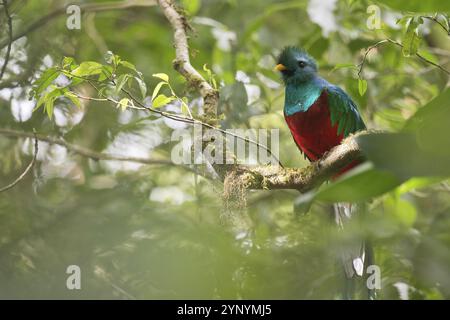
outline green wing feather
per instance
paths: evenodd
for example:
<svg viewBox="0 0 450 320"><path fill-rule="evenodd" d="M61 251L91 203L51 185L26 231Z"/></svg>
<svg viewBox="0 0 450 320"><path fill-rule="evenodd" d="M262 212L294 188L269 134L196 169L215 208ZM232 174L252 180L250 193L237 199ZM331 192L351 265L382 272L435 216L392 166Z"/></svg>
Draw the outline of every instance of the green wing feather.
<svg viewBox="0 0 450 320"><path fill-rule="evenodd" d="M333 85L328 85L325 89L328 95L328 103L329 105L331 122L333 126L338 122L338 134L343 133L345 137L352 133L365 129L366 127L358 111L356 104L352 100L342 89L338 87Z"/></svg>

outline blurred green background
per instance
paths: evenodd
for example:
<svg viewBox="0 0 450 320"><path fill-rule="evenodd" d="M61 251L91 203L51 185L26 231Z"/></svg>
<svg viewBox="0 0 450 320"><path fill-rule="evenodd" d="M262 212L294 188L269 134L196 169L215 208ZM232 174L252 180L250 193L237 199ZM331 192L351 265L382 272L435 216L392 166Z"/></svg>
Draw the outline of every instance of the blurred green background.
<svg viewBox="0 0 450 320"><path fill-rule="evenodd" d="M91 160L68 151L62 147L40 142L37 162L31 173L14 188L0 194L0 298L127 299L331 299L339 297L339 282L334 255L334 226L330 223L329 203L338 200L368 201L370 214L357 229L372 239L382 279L381 299L450 299L450 125L450 98L447 73L392 43L382 44L368 53L360 81L355 66L361 62L367 47L388 38L417 49L421 56L450 70L449 5L444 1L365 1L185 0L180 2L186 9L191 27L190 40L193 66L202 71L205 63L211 69L220 87L222 128L280 128L280 159L286 167L307 166L291 137L282 114L284 94L279 77L273 70L276 56L284 45L300 45L318 60L321 76L345 89L356 101L368 127L392 133L360 141L373 167L339 183L324 186L316 194L308 214L295 214L293 207L299 194L293 190L249 192L247 206L253 225L248 234L230 232L221 222L223 207L221 186L180 167ZM169 158L173 144L170 140L171 133L184 127L161 118L133 110L122 111L106 103L84 101L80 110L65 100L57 100L52 120L40 111L31 112L37 102L28 98L32 83L44 69L58 63L65 56L72 56L78 61L104 61L104 54L109 50L135 65L142 72L150 93L159 80L151 75L160 72L167 73L176 92L189 98L193 106L198 105L198 97L172 68L174 56L171 28L157 6L131 7L124 9L82 13L81 30L67 30L65 14L59 14L12 44L11 57L0 85L0 127L61 137L68 141L97 151L144 157ZM7 137L0 134L0 188L14 180L32 158L32 140ZM15 34L69 2L65 1L15 0L9 4ZM81 267L81 290L67 290L66 285L66 267L73 264ZM368 28L369 5L376 5L380 14L379 26ZM4 8L0 7L1 43L9 41ZM424 17L413 31L407 27L421 16L434 17L438 22ZM357 83L367 80L367 90L362 96ZM2 66L6 50L4 46L0 60Z"/></svg>

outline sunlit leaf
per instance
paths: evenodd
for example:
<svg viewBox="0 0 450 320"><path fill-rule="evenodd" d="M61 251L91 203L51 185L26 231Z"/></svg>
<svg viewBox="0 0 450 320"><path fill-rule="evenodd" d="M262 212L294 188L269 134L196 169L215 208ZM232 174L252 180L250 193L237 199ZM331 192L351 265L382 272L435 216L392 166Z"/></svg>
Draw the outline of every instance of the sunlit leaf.
<svg viewBox="0 0 450 320"><path fill-rule="evenodd" d="M184 9L191 15L195 15L195 14L199 9L201 5L201 0L182 0L182 4Z"/></svg>
<svg viewBox="0 0 450 320"><path fill-rule="evenodd" d="M164 85L168 83L163 81L161 82L159 82L155 87L153 91L151 99L153 100L151 101L153 101L159 92L161 88Z"/></svg>
<svg viewBox="0 0 450 320"><path fill-rule="evenodd" d="M63 69L71 71L72 70L77 66L73 57L64 57L62 61L62 63Z"/></svg>
<svg viewBox="0 0 450 320"><path fill-rule="evenodd" d="M358 79L358 91L361 96L363 96L365 93L367 89L367 87L368 85L366 80L364 79Z"/></svg>
<svg viewBox="0 0 450 320"><path fill-rule="evenodd" d="M175 99L176 98L172 96L168 97L163 94L160 94L153 100L152 105L153 108L159 108L169 103Z"/></svg>
<svg viewBox="0 0 450 320"><path fill-rule="evenodd" d="M170 81L169 80L169 76L167 74L163 73L155 73L157 74L153 74L152 76L160 79L166 82Z"/></svg>
<svg viewBox="0 0 450 320"><path fill-rule="evenodd" d="M121 110L121 111L125 111L127 108L129 104L129 100L128 98L124 98L122 99L118 102L118 103L116 107L119 108L120 106Z"/></svg>
<svg viewBox="0 0 450 320"><path fill-rule="evenodd" d="M72 75L79 77L86 77L92 75L100 74L102 72L102 68L103 66L99 63L92 61L88 61L86 62L82 62L77 68L72 71Z"/></svg>
<svg viewBox="0 0 450 320"><path fill-rule="evenodd" d="M190 113L189 107L188 105L188 101L186 97L183 97L181 100L181 112L186 115L189 115Z"/></svg>

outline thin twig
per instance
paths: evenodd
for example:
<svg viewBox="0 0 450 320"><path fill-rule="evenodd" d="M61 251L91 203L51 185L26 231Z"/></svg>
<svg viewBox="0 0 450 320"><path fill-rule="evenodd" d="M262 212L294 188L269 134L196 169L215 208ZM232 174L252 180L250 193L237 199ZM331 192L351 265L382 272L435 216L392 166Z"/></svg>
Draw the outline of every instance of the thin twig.
<svg viewBox="0 0 450 320"><path fill-rule="evenodd" d="M421 18L423 18L434 21L436 23L446 32L449 37L450 35L450 29L446 29L448 28L438 20L436 16L421 16ZM446 17L443 18L447 19Z"/></svg>
<svg viewBox="0 0 450 320"><path fill-rule="evenodd" d="M363 58L360 64L357 65L358 69L358 78L361 78L361 76L365 62L369 53L371 51L379 46L384 43L388 42L389 41L385 39L380 41L379 41L373 45L372 45L369 47L367 49L364 54Z"/></svg>
<svg viewBox="0 0 450 320"><path fill-rule="evenodd" d="M23 172L18 178L8 185L0 189L0 193L8 190L12 188L16 185L25 177L35 164L38 152L38 140L35 133L33 133L34 141L34 152L32 160Z"/></svg>
<svg viewBox="0 0 450 320"><path fill-rule="evenodd" d="M279 167L284 167L279 158L274 155L270 148L251 139L246 137L239 136L239 135L229 131L221 129L215 126L197 119L183 116L169 112L162 111L151 107L146 106L138 99L131 93L122 87L121 91L130 97L130 99L137 105L129 105L128 108L139 110L143 110L149 112L155 113L172 120L189 124L194 125L200 125L203 127L211 129L220 132L225 135L232 136L236 138L255 145L259 147L268 152L273 159L278 162ZM73 93L78 97L85 100L98 101L108 101L113 103L117 105L120 102L103 94L100 95L104 98L99 98L87 97L74 92ZM76 76L63 70L60 70L67 75L81 79L87 81L94 89L97 93L101 92L93 82L99 82L98 80L85 78L86 77ZM111 83L115 84L114 80L110 79Z"/></svg>
<svg viewBox="0 0 450 320"><path fill-rule="evenodd" d="M284 167L281 162L272 152L268 147L261 144L253 140L246 137L241 136L232 132L222 129L208 123L199 120L194 118L190 118L171 113L166 112L162 111L146 106L132 95L130 92L122 88L122 91L126 93L135 103L139 105L141 110L146 110L155 113L160 114L160 115L173 120L195 125L200 125L206 128L217 131L225 135L232 136L236 138L255 145L263 149L268 152L273 159L277 161L280 167Z"/></svg>
<svg viewBox="0 0 450 320"><path fill-rule="evenodd" d="M3 65L0 72L0 81L2 79L8 63L9 61L12 44L13 40L12 31L12 20L8 7L7 0L3 0L2 2L4 9L8 25L8 45L5 56Z"/></svg>
<svg viewBox="0 0 450 320"><path fill-rule="evenodd" d="M417 52L415 55L423 61L434 66L438 68L442 71L450 75L450 71L446 69L440 65L426 58ZM400 43L396 41L391 39L387 39L389 42L394 44L402 48L403 48L403 45Z"/></svg>
<svg viewBox="0 0 450 320"><path fill-rule="evenodd" d="M363 56L362 62L357 65L358 69L358 73L357 74L360 79L362 78L362 72L368 55L370 51L376 48L382 44L388 43L388 42L396 45L402 48L404 48L402 44L394 40L390 39L385 39L379 41L373 45L367 48ZM424 62L434 66L435 67L436 67L442 71L450 75L450 71L446 69L442 66L428 59L416 51L415 55Z"/></svg>

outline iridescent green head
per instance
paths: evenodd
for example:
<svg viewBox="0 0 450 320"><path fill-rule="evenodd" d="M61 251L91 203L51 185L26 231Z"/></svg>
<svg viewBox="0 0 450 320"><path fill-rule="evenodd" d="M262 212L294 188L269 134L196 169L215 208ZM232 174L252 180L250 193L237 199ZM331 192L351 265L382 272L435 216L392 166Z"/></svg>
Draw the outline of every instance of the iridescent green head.
<svg viewBox="0 0 450 320"><path fill-rule="evenodd" d="M281 72L283 79L286 84L290 82L305 82L310 80L316 76L317 72L317 65L314 59L310 56L303 50L296 47L289 46L284 48L278 58L277 63L275 69Z"/></svg>

